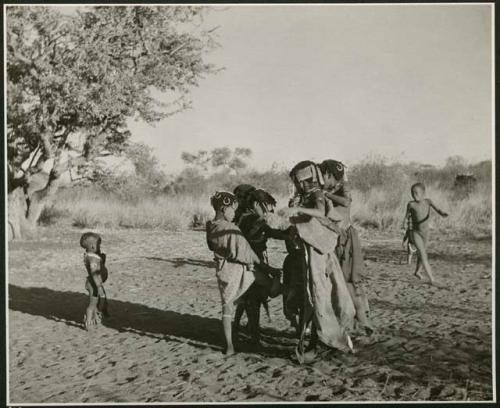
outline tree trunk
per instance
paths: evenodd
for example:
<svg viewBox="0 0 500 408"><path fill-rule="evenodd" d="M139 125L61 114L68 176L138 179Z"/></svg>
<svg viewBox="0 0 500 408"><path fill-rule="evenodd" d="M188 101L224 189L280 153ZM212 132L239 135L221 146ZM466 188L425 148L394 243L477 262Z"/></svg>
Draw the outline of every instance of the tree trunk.
<svg viewBox="0 0 500 408"><path fill-rule="evenodd" d="M24 188L20 187L14 189L8 195L8 212L9 234L9 240L22 238L35 232L37 227L37 222L44 207L51 202L59 186L59 175L54 170L49 175L48 180L43 188L33 191L30 187L37 184L33 182L26 184Z"/></svg>
<svg viewBox="0 0 500 408"><path fill-rule="evenodd" d="M35 228L41 213L44 207L51 202L59 186L59 175L54 171L52 171L49 176L46 186L42 189L33 192L29 197L29 204L28 209L26 215L26 219L28 226L34 229Z"/></svg>
<svg viewBox="0 0 500 408"><path fill-rule="evenodd" d="M22 238L23 233L26 229L26 220L25 216L27 209L27 205L23 190L20 186L11 191L8 195L8 220L9 232L8 239L10 240Z"/></svg>

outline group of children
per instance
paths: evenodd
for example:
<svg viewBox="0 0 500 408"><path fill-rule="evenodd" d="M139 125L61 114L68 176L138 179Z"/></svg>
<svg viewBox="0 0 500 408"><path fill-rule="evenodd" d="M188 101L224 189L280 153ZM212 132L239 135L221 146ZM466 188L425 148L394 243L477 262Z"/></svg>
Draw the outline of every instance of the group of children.
<svg viewBox="0 0 500 408"><path fill-rule="evenodd" d="M206 226L207 245L214 255L217 281L222 303L222 324L226 345L225 354L230 355L235 353L233 342L233 316L236 315L235 324L237 330L242 314L247 312L252 340L259 342L259 311L261 305L267 306L267 299L283 295L283 312L297 331L299 342L296 350L299 361L303 361L307 352L315 352L318 343L345 351L354 351L350 335L356 323L369 334L373 332L368 301L363 283L364 261L358 234L351 222L350 209L352 200L345 174L345 166L337 160L326 160L319 164L309 161L301 161L289 172L295 188L295 194L290 200L288 208L281 210L281 214L289 219L290 225L285 229L272 228L267 221L267 215L275 211L276 201L270 193L247 184L240 185L231 192L217 192L209 199L216 215ZM411 254L416 251L418 256L415 275L422 280L422 266L431 284L437 284L428 261L426 250L431 208L444 217L448 216L425 196L425 187L421 182L410 187L413 200L408 203L403 225L406 229L404 240ZM90 299L84 319L84 327L88 330L108 314L106 296L103 285L107 278L106 257L101 251L101 237L94 233L84 233L79 243L85 248L84 263L88 273L86 284ZM284 240L288 253L282 268L270 267L266 244L270 238ZM308 350L303 344L307 332L311 333Z"/></svg>

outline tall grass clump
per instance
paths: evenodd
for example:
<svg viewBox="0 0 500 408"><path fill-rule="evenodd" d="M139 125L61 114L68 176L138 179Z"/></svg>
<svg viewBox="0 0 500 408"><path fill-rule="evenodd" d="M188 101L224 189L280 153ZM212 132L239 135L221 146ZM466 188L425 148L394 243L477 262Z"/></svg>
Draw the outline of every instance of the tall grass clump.
<svg viewBox="0 0 500 408"><path fill-rule="evenodd" d="M207 198L200 196L144 196L142 200L125 200L119 196L102 191L94 187L85 187L72 192L73 188L61 191L54 206L57 211L66 215L65 218L74 226L84 228L104 227L109 228L153 228L169 230L185 230L198 226L194 224L204 224L212 212Z"/></svg>

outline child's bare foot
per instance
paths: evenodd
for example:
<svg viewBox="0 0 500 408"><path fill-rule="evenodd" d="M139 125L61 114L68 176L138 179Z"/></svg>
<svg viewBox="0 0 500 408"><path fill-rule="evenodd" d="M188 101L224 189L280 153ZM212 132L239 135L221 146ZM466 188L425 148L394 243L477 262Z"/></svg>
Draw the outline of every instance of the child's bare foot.
<svg viewBox="0 0 500 408"><path fill-rule="evenodd" d="M226 349L225 354L224 352L225 357L229 357L235 355L236 353L234 349L234 347L230 347Z"/></svg>
<svg viewBox="0 0 500 408"><path fill-rule="evenodd" d="M424 279L423 278L423 276L420 271L417 271L413 274L420 280Z"/></svg>

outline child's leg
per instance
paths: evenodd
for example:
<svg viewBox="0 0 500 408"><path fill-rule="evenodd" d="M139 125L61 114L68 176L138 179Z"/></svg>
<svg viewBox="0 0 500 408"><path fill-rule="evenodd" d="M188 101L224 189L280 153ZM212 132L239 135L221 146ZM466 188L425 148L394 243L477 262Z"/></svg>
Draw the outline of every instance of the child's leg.
<svg viewBox="0 0 500 408"><path fill-rule="evenodd" d="M416 268L414 274L418 279L422 279L423 277L421 273L422 263L421 263L419 255L417 254Z"/></svg>
<svg viewBox="0 0 500 408"><path fill-rule="evenodd" d="M413 254L412 245L409 241L407 244L407 261L408 265L411 265Z"/></svg>
<svg viewBox="0 0 500 408"><path fill-rule="evenodd" d="M239 332L241 319L245 310L247 299L242 299L242 301L237 304L236 309L234 324L235 335Z"/></svg>
<svg viewBox="0 0 500 408"><path fill-rule="evenodd" d="M418 252L418 259L423 267L428 276L431 283L434 283L435 280L432 271L431 267L428 260L424 238L420 234L416 233L414 235L414 242ZM417 263L417 269L415 273L418 277L417 272L419 272L420 266L418 261Z"/></svg>
<svg viewBox="0 0 500 408"><path fill-rule="evenodd" d="M246 309L248 320L249 332L251 337L252 343L258 344L260 341L260 309L261 303L260 299L256 298L251 298L247 303L247 311Z"/></svg>
<svg viewBox="0 0 500 408"><path fill-rule="evenodd" d="M223 306L222 313L222 321L224 334L226 342L226 355L231 355L235 353L235 352L232 340L232 322L233 304L227 304Z"/></svg>
<svg viewBox="0 0 500 408"><path fill-rule="evenodd" d="M97 323L96 315L98 303L98 299L97 295L94 295L95 291L93 286L88 278L87 278L85 286L88 292L89 296L89 304L86 311L84 318L84 325L86 330L89 330L91 326Z"/></svg>
<svg viewBox="0 0 500 408"><path fill-rule="evenodd" d="M102 291L104 296L99 296L98 311L105 317L109 317L108 307L107 298L105 291L104 292L104 287L102 287Z"/></svg>

